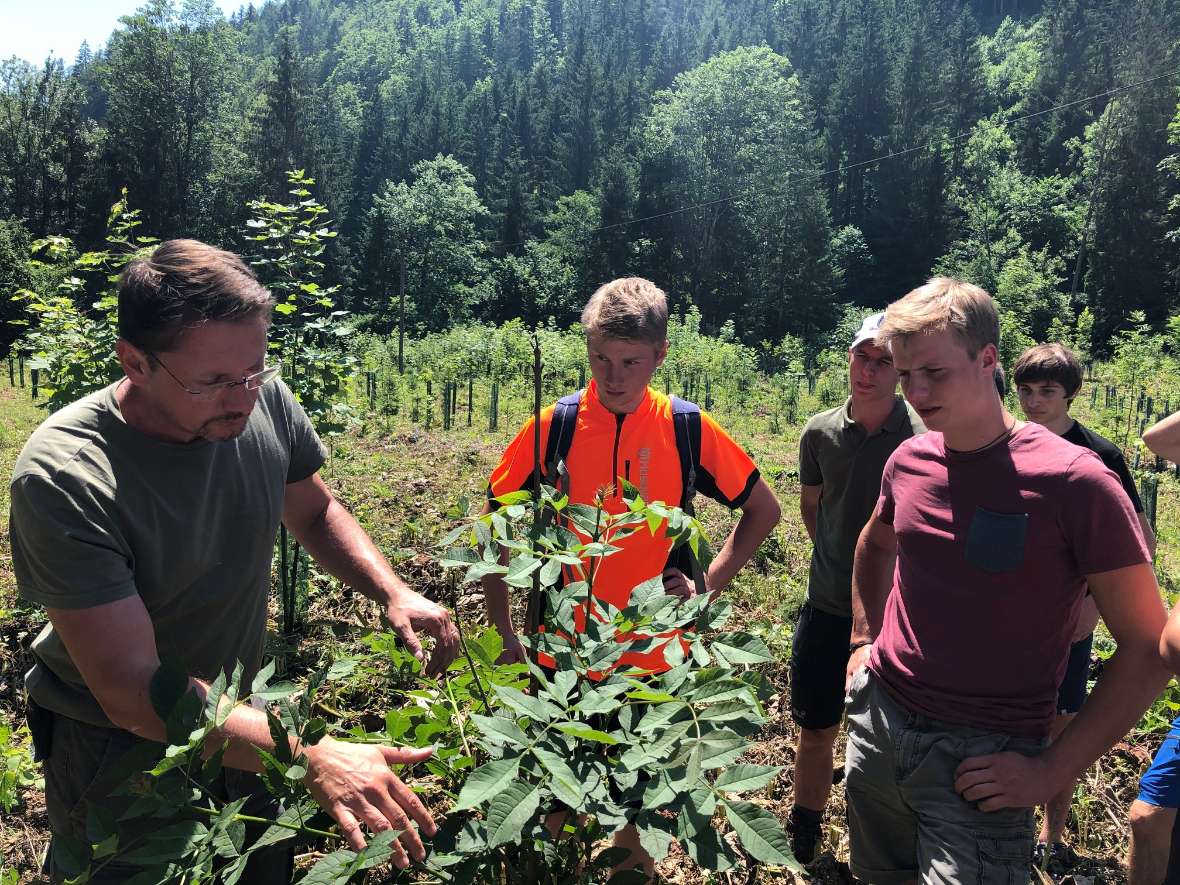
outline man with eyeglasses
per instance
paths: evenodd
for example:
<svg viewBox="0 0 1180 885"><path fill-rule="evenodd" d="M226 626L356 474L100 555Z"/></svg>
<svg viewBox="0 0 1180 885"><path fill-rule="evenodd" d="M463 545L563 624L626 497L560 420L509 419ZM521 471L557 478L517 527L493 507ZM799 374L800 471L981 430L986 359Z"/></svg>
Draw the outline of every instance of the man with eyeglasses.
<svg viewBox="0 0 1180 885"><path fill-rule="evenodd" d="M52 415L34 432L17 461L11 488L10 529L14 570L22 598L45 607L50 622L32 645L34 664L26 676L32 732L45 772L47 810L54 838L45 869L55 883L72 873L60 864L72 839L87 843L87 811L96 804L118 819L134 797L109 794L121 756L146 741L163 742L166 732L150 701L149 686L165 655L181 660L190 675L190 687L203 699L212 681L241 662L247 688L262 664L273 545L281 521L326 571L375 601L412 651L424 660L417 630L436 638L427 670L440 673L455 656L458 637L447 610L409 589L317 474L327 454L306 415L265 357L273 298L239 257L195 241L174 239L127 267L119 281L119 360L126 377ZM347 743L326 737L303 751L309 789L357 851L365 844L365 831L402 830L393 860L401 867L425 854L415 827L432 836L436 825L414 794L390 771L390 764L421 761L431 752ZM245 811L266 800L258 779L259 749L274 752L274 743L263 710L239 705L210 741L209 752L227 743L219 789L224 800L249 797ZM255 855L241 881L290 882L290 849ZM126 882L139 868L115 857L90 882ZM119 844L134 844L135 827L127 827Z"/></svg>

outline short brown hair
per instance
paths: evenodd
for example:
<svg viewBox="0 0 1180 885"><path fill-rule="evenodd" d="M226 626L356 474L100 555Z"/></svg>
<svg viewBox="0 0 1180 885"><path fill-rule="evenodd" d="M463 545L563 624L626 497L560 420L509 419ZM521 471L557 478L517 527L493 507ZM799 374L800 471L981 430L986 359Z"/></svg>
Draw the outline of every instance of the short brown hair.
<svg viewBox="0 0 1180 885"><path fill-rule="evenodd" d="M928 334L950 329L964 346L972 359L988 344L999 346L1000 328L997 308L991 296L980 287L948 277L935 277L888 306L876 339L878 346L886 346L894 339L904 339L916 333Z"/></svg>
<svg viewBox="0 0 1180 885"><path fill-rule="evenodd" d="M125 267L118 281L118 325L120 338L149 353L170 351L185 331L211 321L239 321L258 316L269 318L274 302L271 295L239 256L195 240L177 239L162 243L147 258L134 260Z"/></svg>
<svg viewBox="0 0 1180 885"><path fill-rule="evenodd" d="M610 338L661 344L667 339L668 311L666 294L652 282L638 276L617 279L603 285L591 296L582 313L582 324L586 335L599 335Z"/></svg>
<svg viewBox="0 0 1180 885"><path fill-rule="evenodd" d="M1018 357L1013 366L1013 378L1017 385L1036 382L1055 382L1060 384L1064 390L1066 399L1073 399L1081 388L1083 377L1082 365L1075 354L1070 348L1055 342L1037 345L1026 350Z"/></svg>

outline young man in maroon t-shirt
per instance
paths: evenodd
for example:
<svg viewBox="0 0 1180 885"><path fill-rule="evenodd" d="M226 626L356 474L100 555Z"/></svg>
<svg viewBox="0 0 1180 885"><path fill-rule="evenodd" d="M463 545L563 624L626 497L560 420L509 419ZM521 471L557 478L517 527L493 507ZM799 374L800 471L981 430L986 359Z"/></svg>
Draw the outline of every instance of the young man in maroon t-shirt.
<svg viewBox="0 0 1180 885"><path fill-rule="evenodd" d="M1043 803L1126 733L1166 682L1156 645L1166 617L1138 523L1117 478L1092 452L1081 450L1039 425L1019 422L1005 410L994 385L1000 327L994 302L983 289L938 277L889 307L877 340L890 347L905 395L931 432L904 442L885 465L878 506L859 539L854 565L852 655L849 663L847 781L853 873L866 882L1027 882L1033 845L1032 808ZM1073 628L1087 584L1118 647L1098 685L1072 724L1045 750Z"/></svg>

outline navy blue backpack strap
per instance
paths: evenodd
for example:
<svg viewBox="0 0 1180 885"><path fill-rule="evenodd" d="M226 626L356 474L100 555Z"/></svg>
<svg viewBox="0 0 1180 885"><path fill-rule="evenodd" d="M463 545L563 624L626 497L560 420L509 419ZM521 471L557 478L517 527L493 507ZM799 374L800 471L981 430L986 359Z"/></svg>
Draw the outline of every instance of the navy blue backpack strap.
<svg viewBox="0 0 1180 885"><path fill-rule="evenodd" d="M583 391L580 390L560 398L555 405L550 424L543 467L546 476L555 487L566 476L565 465L572 443L577 424L577 416Z"/></svg>
<svg viewBox="0 0 1180 885"><path fill-rule="evenodd" d="M696 491L697 468L700 462L701 440L701 411L698 405L673 395L670 399L678 454L680 461L683 491L680 508L691 515L693 511L693 501Z"/></svg>
<svg viewBox="0 0 1180 885"><path fill-rule="evenodd" d="M693 501L696 491L697 470L700 463L701 439L701 410L696 404L671 395L671 408L682 479L682 497L679 508L690 515L694 515ZM697 594L702 596L707 590L702 570L686 545L671 552L668 565L674 565L690 576Z"/></svg>

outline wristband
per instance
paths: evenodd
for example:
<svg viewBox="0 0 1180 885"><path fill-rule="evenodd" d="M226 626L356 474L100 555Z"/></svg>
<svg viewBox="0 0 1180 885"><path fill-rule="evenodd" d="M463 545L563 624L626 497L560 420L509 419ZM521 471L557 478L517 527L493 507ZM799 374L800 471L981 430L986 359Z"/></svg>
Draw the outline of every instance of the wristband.
<svg viewBox="0 0 1180 885"><path fill-rule="evenodd" d="M868 646L873 644L873 640L860 640L849 644L849 654L850 654L863 647Z"/></svg>

